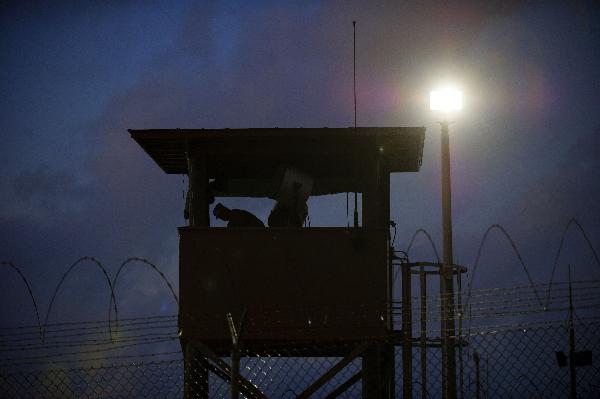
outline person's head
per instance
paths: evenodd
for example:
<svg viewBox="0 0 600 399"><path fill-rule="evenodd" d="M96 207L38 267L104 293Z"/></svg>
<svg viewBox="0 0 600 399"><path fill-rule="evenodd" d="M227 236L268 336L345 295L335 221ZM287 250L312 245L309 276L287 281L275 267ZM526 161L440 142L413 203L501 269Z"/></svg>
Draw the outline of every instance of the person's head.
<svg viewBox="0 0 600 399"><path fill-rule="evenodd" d="M213 215L218 219L224 220L227 221L230 219L230 209L226 207L220 203L219 203L214 207L213 211Z"/></svg>

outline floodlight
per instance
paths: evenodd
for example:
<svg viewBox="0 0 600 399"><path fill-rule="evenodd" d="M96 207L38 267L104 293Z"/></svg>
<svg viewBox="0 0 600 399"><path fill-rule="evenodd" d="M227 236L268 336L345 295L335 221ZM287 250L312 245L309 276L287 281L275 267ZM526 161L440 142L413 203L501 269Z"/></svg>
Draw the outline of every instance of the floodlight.
<svg viewBox="0 0 600 399"><path fill-rule="evenodd" d="M462 109L462 91L454 89L446 88L448 89L436 90L430 92L430 106L431 110L436 111L450 112L454 111L458 111Z"/></svg>

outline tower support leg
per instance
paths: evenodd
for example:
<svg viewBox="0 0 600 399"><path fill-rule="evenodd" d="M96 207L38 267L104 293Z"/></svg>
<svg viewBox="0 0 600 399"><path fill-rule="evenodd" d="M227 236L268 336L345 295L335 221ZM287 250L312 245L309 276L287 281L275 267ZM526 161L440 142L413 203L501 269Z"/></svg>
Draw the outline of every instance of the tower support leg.
<svg viewBox="0 0 600 399"><path fill-rule="evenodd" d="M374 345L364 353L363 357L362 388L364 399L393 399L395 396L395 350L393 345L386 342L382 342Z"/></svg>
<svg viewBox="0 0 600 399"><path fill-rule="evenodd" d="M195 350L191 344L186 344L182 343L182 347L184 355L184 399L209 399L208 369L208 360Z"/></svg>

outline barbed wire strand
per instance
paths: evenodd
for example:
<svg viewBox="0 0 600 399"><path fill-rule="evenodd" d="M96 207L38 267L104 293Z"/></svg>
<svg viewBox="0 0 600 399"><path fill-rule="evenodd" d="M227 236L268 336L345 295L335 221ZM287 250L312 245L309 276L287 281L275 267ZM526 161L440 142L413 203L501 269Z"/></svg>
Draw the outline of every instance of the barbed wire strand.
<svg viewBox="0 0 600 399"><path fill-rule="evenodd" d="M43 333L37 304L29 282L19 268L11 262L5 261L1 261L0 264L1 265L11 268L17 272L25 284L30 297L32 301L36 317L37 322L37 326L39 333L40 339L43 339Z"/></svg>
<svg viewBox="0 0 600 399"><path fill-rule="evenodd" d="M155 339L157 340L150 339L142 342L123 344L112 344L115 345L107 348L105 348L88 350L84 351L68 352L35 356L12 358L0 358L0 366L6 366L11 365L15 362L18 362L24 360L33 360L44 359L48 358L69 356L90 354L93 353L99 353L126 348L135 347L152 343L159 343L172 341L177 338L170 338L166 339Z"/></svg>
<svg viewBox="0 0 600 399"><path fill-rule="evenodd" d="M473 286L473 282L476 274L477 268L481 255L483 247L490 232L494 230L498 230L503 233L504 237L507 239L525 272L530 285L538 298L541 309L544 305L535 288L532 278L524 261L512 238L506 230L500 224L493 224L488 228L484 234L478 249L474 264L473 269L467 290L467 298L460 312L464 313L464 308L467 307L470 300L470 294Z"/></svg>
<svg viewBox="0 0 600 399"><path fill-rule="evenodd" d="M17 366L30 365L50 365L55 364L76 363L80 363L100 361L118 359L156 357L171 355L182 355L182 351L171 351L167 352L161 352L145 354L127 355L118 355L93 358L75 359L40 362L28 362L18 363ZM130 367L132 365L110 365L106 366L90 367L90 369L109 369L126 367ZM176 359L172 360L163 361L166 362L180 361L183 359ZM3 373L6 376L10 376L11 374ZM81 370L79 369L65 369L68 370ZM13 374L17 374L21 372L11 373ZM12 367L16 365L11 365Z"/></svg>
<svg viewBox="0 0 600 399"><path fill-rule="evenodd" d="M567 233L572 225L576 226L581 233L588 246L592 252L597 265L600 266L600 259L585 230L581 224L575 218L571 218L568 222L563 232L555 257L553 267L550 278L549 285L551 290L555 273L561 253Z"/></svg>
<svg viewBox="0 0 600 399"><path fill-rule="evenodd" d="M172 321L172 320L177 321L178 315L159 315L155 316L149 316L119 319L124 326L130 325L152 323L162 323ZM47 324L48 333L52 333L51 327L77 326L82 325L105 325L107 320L94 320L92 321L78 321L54 323ZM0 327L0 331L3 330L28 329L36 329L37 326L26 325L24 326L14 326ZM94 327L92 326L88 328L104 328L104 326L100 326ZM0 337L12 334L4 334L0 333ZM20 334L26 334L26 332Z"/></svg>
<svg viewBox="0 0 600 399"><path fill-rule="evenodd" d="M110 291L110 295L114 302L115 311L115 315L119 314L118 313L113 287L107 272L100 262L95 258L91 256L85 256L80 258L72 264L64 274L55 289L54 293L52 297L46 314L42 336L42 342L44 337L49 317L56 297L58 292L66 278L77 265L86 260L90 261L98 267L100 268L107 282ZM112 340L112 330L109 317L108 324L109 330L109 334Z"/></svg>
<svg viewBox="0 0 600 399"><path fill-rule="evenodd" d="M175 293L171 283L160 269L158 266L144 258L138 257L131 257L122 262L116 274L112 284L113 289L116 289L116 285L118 281L120 275L125 266L134 262L140 262L152 268L156 272L157 272L162 279L166 284L170 291L177 305L179 305L179 301L178 297ZM119 324L118 315L116 311L117 307L116 304L116 300L114 294L111 297L109 305L108 316L109 321L111 320L112 308L113 300L115 307L115 324L118 331Z"/></svg>

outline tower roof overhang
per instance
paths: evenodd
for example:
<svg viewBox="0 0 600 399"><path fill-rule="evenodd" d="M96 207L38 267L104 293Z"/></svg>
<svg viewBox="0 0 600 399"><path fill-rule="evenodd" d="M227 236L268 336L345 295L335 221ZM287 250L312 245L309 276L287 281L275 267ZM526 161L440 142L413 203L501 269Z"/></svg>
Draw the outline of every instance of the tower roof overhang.
<svg viewBox="0 0 600 399"><path fill-rule="evenodd" d="M167 129L129 130L131 136L148 154L164 172L171 174L186 174L188 170L188 156L199 157L205 160L209 178L224 187L221 194L227 196L269 197L278 184L277 178L282 168L288 166L297 168L311 175L315 180L312 195L318 195L352 191L361 192L366 180L374 179L372 164L376 161L378 173L417 172L421 167L425 132L425 127L361 127L356 128L260 128L238 129Z"/></svg>

